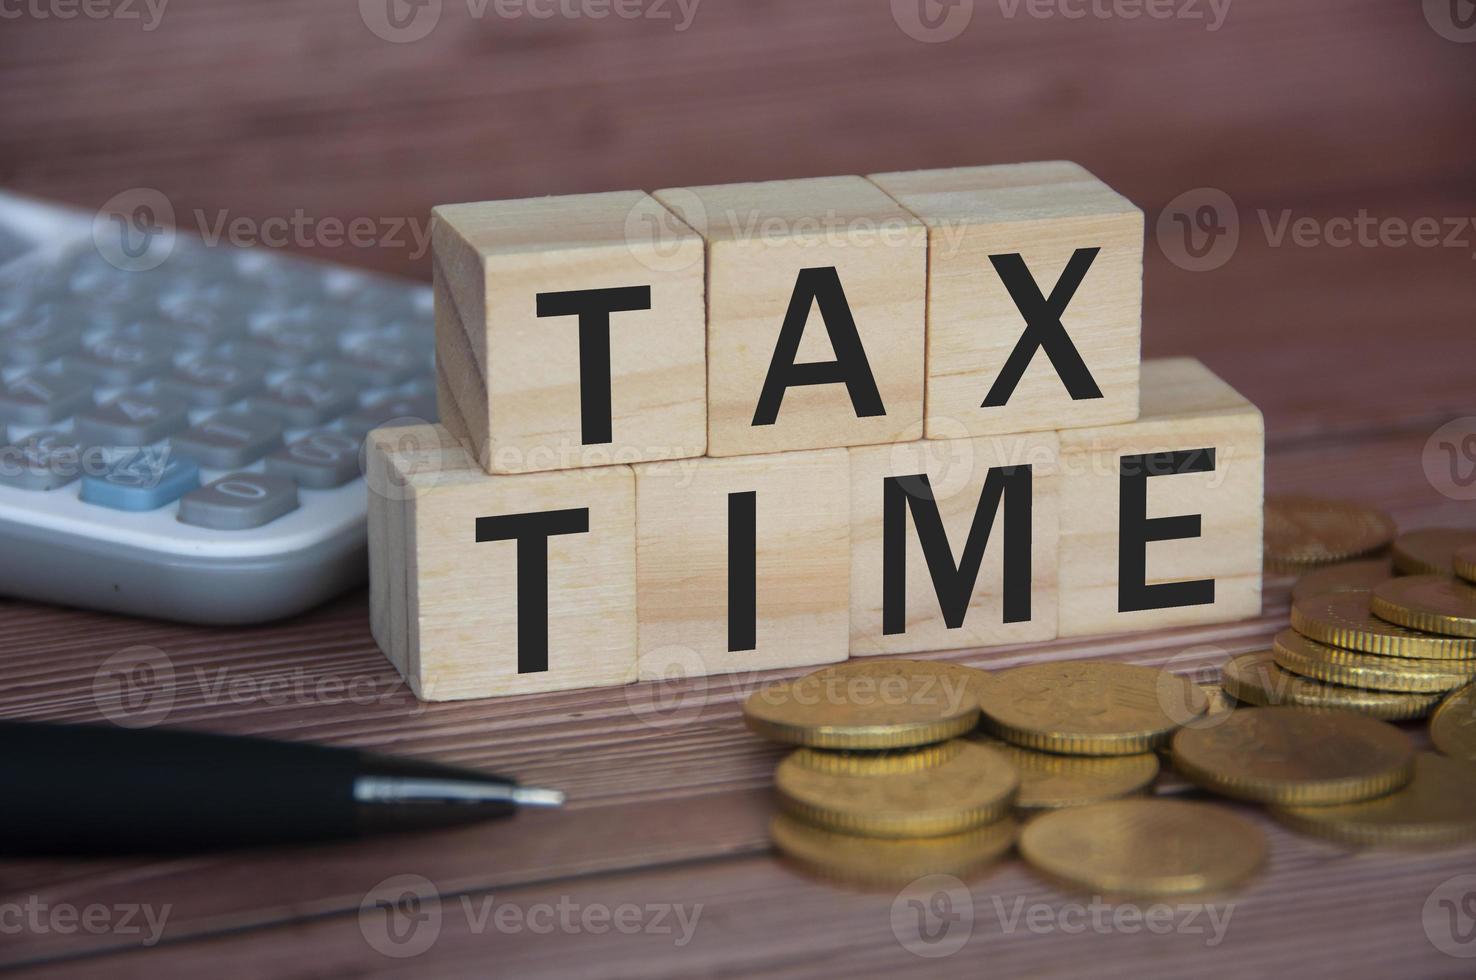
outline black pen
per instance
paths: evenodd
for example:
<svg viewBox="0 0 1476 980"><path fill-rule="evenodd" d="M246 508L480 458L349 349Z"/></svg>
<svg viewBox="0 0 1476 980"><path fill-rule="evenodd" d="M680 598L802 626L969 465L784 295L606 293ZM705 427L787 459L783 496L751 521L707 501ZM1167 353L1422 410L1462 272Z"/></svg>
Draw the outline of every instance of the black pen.
<svg viewBox="0 0 1476 980"><path fill-rule="evenodd" d="M377 833L442 828L512 815L519 806L561 806L565 796L560 791L519 786L512 780L467 769L352 750L256 738L168 730L0 721L0 850L10 854L80 854L178 852L335 840Z"/></svg>

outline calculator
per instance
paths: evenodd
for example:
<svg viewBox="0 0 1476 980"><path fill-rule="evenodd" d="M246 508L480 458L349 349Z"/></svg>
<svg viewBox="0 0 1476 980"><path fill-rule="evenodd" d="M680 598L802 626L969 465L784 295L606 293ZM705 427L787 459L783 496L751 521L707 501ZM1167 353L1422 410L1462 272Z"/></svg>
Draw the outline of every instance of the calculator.
<svg viewBox="0 0 1476 980"><path fill-rule="evenodd" d="M366 488L361 461L362 441L371 428L435 420L433 298L427 286L282 254L266 247L241 248L175 232L140 241L132 229L78 211L0 193L0 554L0 595L193 623L242 624L276 619L304 610L362 582L366 575Z"/></svg>

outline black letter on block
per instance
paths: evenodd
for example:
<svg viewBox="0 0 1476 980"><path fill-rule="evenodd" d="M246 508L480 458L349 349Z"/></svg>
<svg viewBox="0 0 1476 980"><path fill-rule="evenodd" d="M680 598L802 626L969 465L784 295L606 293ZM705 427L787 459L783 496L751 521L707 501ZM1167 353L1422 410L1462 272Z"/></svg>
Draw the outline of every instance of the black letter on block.
<svg viewBox="0 0 1476 980"><path fill-rule="evenodd" d="M906 632L906 516L910 509L947 628L956 629L962 627L995 519L1005 495L1004 556L1003 622L1011 623L1031 620L1032 554L1032 466L991 467L986 479L960 559L956 567L928 477L924 474L888 478L884 481L883 548L883 634L892 635Z"/></svg>
<svg viewBox="0 0 1476 980"><path fill-rule="evenodd" d="M480 517L476 519L475 539L478 543L514 539L517 543L518 673L545 672L548 667L548 537L555 535L587 533L589 529L589 508L579 508L523 514Z"/></svg>
<svg viewBox="0 0 1476 980"><path fill-rule="evenodd" d="M1061 317L1101 249L1093 246L1075 251L1048 299L1043 297L1021 255L1017 253L991 255L990 260L1028 325L980 407L998 407L1007 403L1038 348L1044 350L1073 400L1099 399L1103 395L1061 323Z"/></svg>
<svg viewBox="0 0 1476 980"><path fill-rule="evenodd" d="M1211 604L1215 602L1215 580L1209 579L1147 585L1147 546L1148 542L1194 538L1201 535L1201 518L1199 514L1147 519L1147 482L1149 477L1183 474L1213 472L1216 467L1216 451L1213 447L1194 450L1123 456L1120 460L1119 564L1119 612L1127 612Z"/></svg>
<svg viewBox="0 0 1476 980"><path fill-rule="evenodd" d="M846 385L857 417L872 417L886 414L836 269L832 267L803 268L798 276L752 423L756 426L775 424L786 388L796 386L842 383ZM835 354L835 361L794 364L812 304L817 304Z"/></svg>
<svg viewBox="0 0 1476 980"><path fill-rule="evenodd" d="M610 313L649 310L651 302L649 285L542 293L536 295L537 317L578 316L580 361L582 444L608 444L613 441L611 416Z"/></svg>
<svg viewBox="0 0 1476 980"><path fill-rule="evenodd" d="M732 493L728 494L728 650L732 652L756 649L756 491Z"/></svg>

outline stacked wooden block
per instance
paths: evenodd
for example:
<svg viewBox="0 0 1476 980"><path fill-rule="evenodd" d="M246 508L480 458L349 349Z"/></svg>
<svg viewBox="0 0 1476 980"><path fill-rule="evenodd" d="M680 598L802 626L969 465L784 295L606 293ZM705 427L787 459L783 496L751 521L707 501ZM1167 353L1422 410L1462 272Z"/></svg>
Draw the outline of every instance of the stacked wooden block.
<svg viewBox="0 0 1476 980"><path fill-rule="evenodd" d="M1140 361L1143 213L1078 165L1056 162L449 205L435 209L433 231L440 425L376 430L369 441L372 624L376 640L421 697L435 701L620 684L640 679L828 663L858 656L1005 644L1243 618L1260 612L1263 428L1259 411L1195 360Z"/></svg>

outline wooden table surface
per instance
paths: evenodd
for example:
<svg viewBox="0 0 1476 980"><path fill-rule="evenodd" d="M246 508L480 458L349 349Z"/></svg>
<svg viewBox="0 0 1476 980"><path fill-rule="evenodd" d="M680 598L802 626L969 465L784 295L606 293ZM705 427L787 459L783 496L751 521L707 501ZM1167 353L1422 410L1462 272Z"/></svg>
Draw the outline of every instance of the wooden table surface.
<svg viewBox="0 0 1476 980"><path fill-rule="evenodd" d="M1014 17L980 1L970 30L950 43L924 45L900 34L883 0L708 0L685 33L647 22L568 20L470 24L462 10L422 43L386 46L359 24L352 3L203 1L171 10L151 33L117 23L8 19L0 78L0 184L93 207L127 187L158 187L186 220L193 214L423 217L432 204L454 200L1057 157L1080 160L1145 207L1149 221L1144 343L1148 355L1198 355L1262 407L1268 422L1268 491L1337 494L1386 507L1404 527L1476 524L1476 504L1449 493L1432 435L1449 420L1476 416L1475 130L1470 126L1476 47L1438 37L1414 5L1368 0L1236 0L1219 32L1189 21ZM305 849L159 860L0 860L0 963L39 976L424 976L963 975L978 976L1325 973L1352 976L1471 976L1475 961L1442 954L1426 929L1425 901L1444 880L1476 870L1476 850L1361 851L1296 837L1265 820L1271 862L1250 885L1211 904L1229 923L1218 940L1205 917L1167 934L1071 918L1084 897L1053 888L1012 859L970 883L974 917L967 944L947 958L920 957L893 933L893 893L856 893L801 877L776 860L765 841L776 749L744 733L737 705L767 674L443 705L416 704L370 640L364 594L354 593L288 622L252 629L205 629L0 600L0 716L94 722L126 710L154 712L161 724L356 746L496 769L569 791L567 809L455 832ZM1085 656L1173 666L1210 680L1227 655L1260 648L1288 621L1288 581L1269 579L1261 618L1222 626L939 655L979 666ZM1155 219L1177 194L1204 186L1227 191L1240 218L1240 244L1231 261L1203 273L1181 267ZM1274 234L1284 214L1326 231L1358 216L1467 221L1463 245L1297 243ZM542 929L537 909L611 910L637 905L644 930ZM424 257L391 245L359 250L310 240L304 250L358 265L424 275ZM403 876L440 896L408 917L373 907L381 883ZM139 646L157 665L121 702L109 659ZM17 913L41 908L99 915L100 928L64 930L65 918L14 928ZM647 906L697 911L690 943L662 929ZM145 947L140 908L167 919L160 944ZM398 924L425 952L401 959L385 926ZM511 929L495 910L534 916Z"/></svg>

